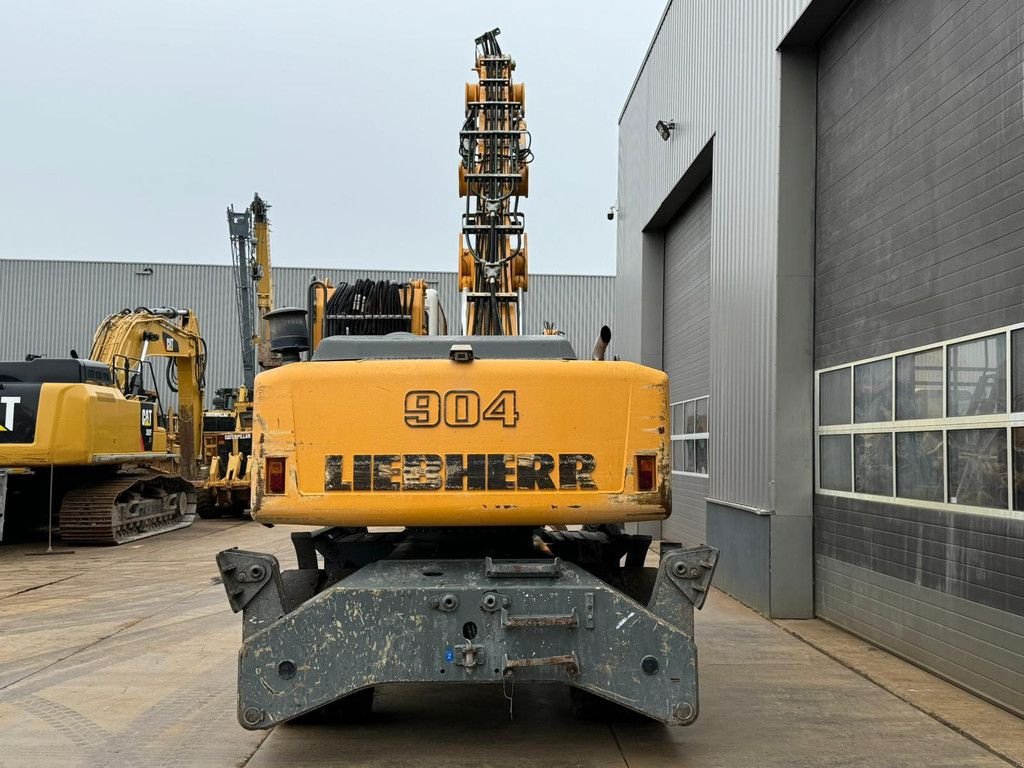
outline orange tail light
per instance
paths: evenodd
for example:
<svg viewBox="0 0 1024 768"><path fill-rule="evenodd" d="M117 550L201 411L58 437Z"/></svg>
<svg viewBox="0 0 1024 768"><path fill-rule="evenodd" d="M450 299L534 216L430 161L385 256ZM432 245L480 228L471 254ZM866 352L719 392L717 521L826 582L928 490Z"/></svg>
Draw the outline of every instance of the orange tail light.
<svg viewBox="0 0 1024 768"><path fill-rule="evenodd" d="M636 465L637 491L654 491L656 482L656 469L655 456L651 455L636 455Z"/></svg>
<svg viewBox="0 0 1024 768"><path fill-rule="evenodd" d="M265 461L265 475L266 479L265 488L266 493L273 494L283 494L285 491L285 471L286 459L283 457L268 457Z"/></svg>

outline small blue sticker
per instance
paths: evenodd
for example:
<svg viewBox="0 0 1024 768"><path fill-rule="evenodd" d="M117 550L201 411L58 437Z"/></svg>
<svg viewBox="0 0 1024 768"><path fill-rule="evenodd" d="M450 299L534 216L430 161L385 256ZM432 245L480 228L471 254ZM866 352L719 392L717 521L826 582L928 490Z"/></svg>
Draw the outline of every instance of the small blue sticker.
<svg viewBox="0 0 1024 768"><path fill-rule="evenodd" d="M445 662L449 663L453 662L455 657L454 651L451 647L447 647L445 651Z"/></svg>

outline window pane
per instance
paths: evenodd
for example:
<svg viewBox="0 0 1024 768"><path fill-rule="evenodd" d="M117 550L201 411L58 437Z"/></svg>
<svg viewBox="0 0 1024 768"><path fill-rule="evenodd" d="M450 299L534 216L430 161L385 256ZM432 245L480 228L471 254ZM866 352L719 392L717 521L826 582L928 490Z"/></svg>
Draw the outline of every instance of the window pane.
<svg viewBox="0 0 1024 768"><path fill-rule="evenodd" d="M825 489L847 491L851 491L851 470L850 435L822 435L820 439L820 449L819 453L820 463L820 488Z"/></svg>
<svg viewBox="0 0 1024 768"><path fill-rule="evenodd" d="M1014 510L1024 510L1024 428L1015 428L1012 431L1013 451L1014 493Z"/></svg>
<svg viewBox="0 0 1024 768"><path fill-rule="evenodd" d="M1011 354L1012 374L1012 385L1011 410L1015 412L1024 411L1024 329L1013 331L1011 336L1012 350Z"/></svg>
<svg viewBox="0 0 1024 768"><path fill-rule="evenodd" d="M951 430L947 431L948 447L949 503L999 508L1007 508L1007 496L1006 431L1002 429L976 429L972 430Z"/></svg>
<svg viewBox="0 0 1024 768"><path fill-rule="evenodd" d="M685 404L685 420L684 433L691 434L695 432L695 403L691 401Z"/></svg>
<svg viewBox="0 0 1024 768"><path fill-rule="evenodd" d="M819 376L819 425L850 424L850 368L845 368L824 373Z"/></svg>
<svg viewBox="0 0 1024 768"><path fill-rule="evenodd" d="M673 471L683 471L683 445L681 440L671 440L672 466Z"/></svg>
<svg viewBox="0 0 1024 768"><path fill-rule="evenodd" d="M683 408L682 404L676 404L671 407L671 434L682 434L683 428Z"/></svg>
<svg viewBox="0 0 1024 768"><path fill-rule="evenodd" d="M896 358L896 417L901 420L908 419L942 418L942 395L943 353L941 347L903 356Z"/></svg>
<svg viewBox="0 0 1024 768"><path fill-rule="evenodd" d="M708 426L708 407L709 403L708 398L702 398L696 402L696 427L695 431L698 433L706 433L709 431Z"/></svg>
<svg viewBox="0 0 1024 768"><path fill-rule="evenodd" d="M854 370L854 421L860 423L886 421L891 420L892 408L892 359L878 361L856 366Z"/></svg>
<svg viewBox="0 0 1024 768"><path fill-rule="evenodd" d="M948 386L947 415L952 417L1006 412L1006 384L1005 335L999 335L948 346Z"/></svg>
<svg viewBox="0 0 1024 768"><path fill-rule="evenodd" d="M931 431L896 433L896 472L898 497L939 502L944 501L943 477L943 463L944 457L942 431Z"/></svg>
<svg viewBox="0 0 1024 768"><path fill-rule="evenodd" d="M708 439L699 439L694 441L695 445L695 471L700 474L708 474Z"/></svg>
<svg viewBox="0 0 1024 768"><path fill-rule="evenodd" d="M880 434L859 434L854 436L855 481L854 490L859 493L892 496L892 433L882 433Z"/></svg>
<svg viewBox="0 0 1024 768"><path fill-rule="evenodd" d="M695 472L695 461L694 440L687 440L683 441L684 451L684 471L691 472Z"/></svg>

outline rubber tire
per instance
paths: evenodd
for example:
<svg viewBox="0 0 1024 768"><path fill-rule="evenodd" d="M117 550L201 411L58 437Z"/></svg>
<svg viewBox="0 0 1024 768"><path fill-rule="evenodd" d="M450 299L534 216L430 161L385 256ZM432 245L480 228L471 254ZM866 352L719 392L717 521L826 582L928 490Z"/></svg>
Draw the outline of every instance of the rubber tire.
<svg viewBox="0 0 1024 768"><path fill-rule="evenodd" d="M196 513L202 519L218 519L222 517L222 510L216 506L215 500L212 494L205 490L197 490Z"/></svg>
<svg viewBox="0 0 1024 768"><path fill-rule="evenodd" d="M570 686L570 700L574 716L579 720L590 722L619 723L644 723L653 722L651 718L622 706L582 689Z"/></svg>
<svg viewBox="0 0 1024 768"><path fill-rule="evenodd" d="M301 725L340 724L366 721L372 714L375 689L372 687L361 690L297 717L289 722Z"/></svg>
<svg viewBox="0 0 1024 768"><path fill-rule="evenodd" d="M647 606L651 599L658 572L658 568L650 567L632 568L622 570L620 590L625 594L642 605Z"/></svg>

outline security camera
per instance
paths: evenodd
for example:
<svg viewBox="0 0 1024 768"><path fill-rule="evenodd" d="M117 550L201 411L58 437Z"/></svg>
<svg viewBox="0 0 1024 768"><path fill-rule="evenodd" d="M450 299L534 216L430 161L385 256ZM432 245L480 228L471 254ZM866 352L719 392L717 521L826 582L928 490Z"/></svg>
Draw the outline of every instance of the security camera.
<svg viewBox="0 0 1024 768"><path fill-rule="evenodd" d="M614 220L617 210L615 206L611 206L608 211L606 215L608 220L610 221Z"/></svg>
<svg viewBox="0 0 1024 768"><path fill-rule="evenodd" d="M656 124L656 129L663 140L668 141L671 137L672 133L677 126L673 120L664 121L666 120L658 120Z"/></svg>

